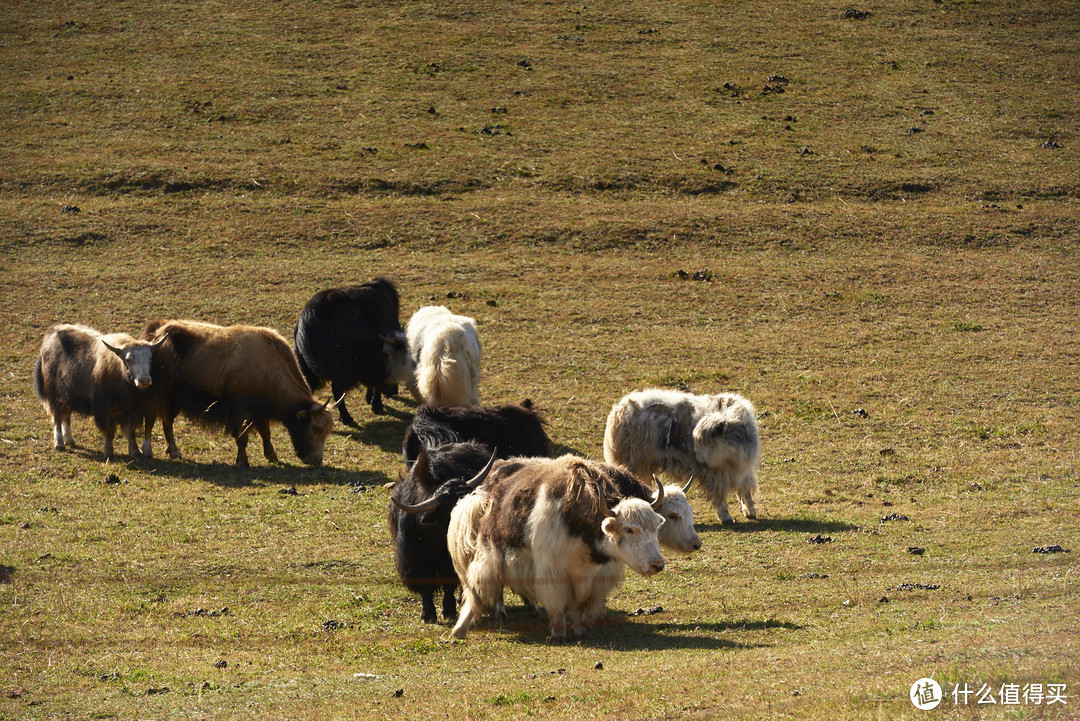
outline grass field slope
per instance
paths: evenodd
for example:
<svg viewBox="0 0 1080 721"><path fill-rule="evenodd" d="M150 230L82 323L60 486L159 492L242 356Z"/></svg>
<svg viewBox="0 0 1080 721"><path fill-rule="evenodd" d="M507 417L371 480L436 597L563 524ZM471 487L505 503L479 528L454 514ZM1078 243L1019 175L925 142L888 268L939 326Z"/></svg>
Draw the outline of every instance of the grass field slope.
<svg viewBox="0 0 1080 721"><path fill-rule="evenodd" d="M546 2L355 0L134 2L13 0L0 13L0 719L585 718L620 719L1066 719L1080 717L1080 155L1080 5L1064 2L977 0ZM762 449L758 518L721 526L699 488L689 493L703 547L649 580L633 575L610 597L608 622L569 644L547 643L547 626L508 595L508 620L482 619L463 642L449 640L450 623L420 624L419 601L398 582L387 524L388 486L402 475L401 438L416 406L407 393L387 399L385 416L349 396L359 428L334 427L320 468L301 465L279 425L272 430L283 462L269 464L252 444L250 469L236 470L233 439L179 418L180 460L167 459L159 431L153 459L101 459L101 436L88 417L74 420L75 449L54 451L50 421L33 393L32 372L46 327L67 322L136 335L152 317L270 326L288 339L302 307L317 291L386 275L398 285L403 319L432 303L475 319L483 349L481 403L533 401L558 452L599 458L609 408L628 391L649 387L744 394L758 410ZM934 687L937 709L916 708Z"/></svg>

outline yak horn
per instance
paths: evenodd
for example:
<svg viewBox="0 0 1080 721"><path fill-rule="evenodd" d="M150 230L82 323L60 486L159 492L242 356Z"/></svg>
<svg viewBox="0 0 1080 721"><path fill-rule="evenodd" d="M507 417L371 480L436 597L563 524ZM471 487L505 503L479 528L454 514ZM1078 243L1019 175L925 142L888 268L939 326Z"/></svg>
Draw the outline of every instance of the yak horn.
<svg viewBox="0 0 1080 721"><path fill-rule="evenodd" d="M605 494L601 491L599 494L599 501L600 509L603 515L608 518L616 518L616 515L613 513L608 505Z"/></svg>
<svg viewBox="0 0 1080 721"><path fill-rule="evenodd" d="M663 502L665 493L663 485L657 476L653 473L653 478L658 488L657 497L652 501L651 505L653 509L658 509Z"/></svg>
<svg viewBox="0 0 1080 721"><path fill-rule="evenodd" d="M391 497L392 502L399 508L409 514L417 515L425 513L435 509L439 504L439 498L435 497L421 503L413 505L408 505L400 503L396 498Z"/></svg>
<svg viewBox="0 0 1080 721"><path fill-rule="evenodd" d="M494 449L491 457L483 469L466 484L473 490L474 490L481 485L488 475L497 457L497 449Z"/></svg>
<svg viewBox="0 0 1080 721"><path fill-rule="evenodd" d="M101 340L102 344L116 355L123 357L123 352L122 350L111 345L107 341Z"/></svg>
<svg viewBox="0 0 1080 721"><path fill-rule="evenodd" d="M168 337L168 332L156 340L151 343L151 348L157 347L162 344Z"/></svg>
<svg viewBox="0 0 1080 721"><path fill-rule="evenodd" d="M694 475L691 475L687 483L681 489L684 494L687 492L691 485L694 479Z"/></svg>

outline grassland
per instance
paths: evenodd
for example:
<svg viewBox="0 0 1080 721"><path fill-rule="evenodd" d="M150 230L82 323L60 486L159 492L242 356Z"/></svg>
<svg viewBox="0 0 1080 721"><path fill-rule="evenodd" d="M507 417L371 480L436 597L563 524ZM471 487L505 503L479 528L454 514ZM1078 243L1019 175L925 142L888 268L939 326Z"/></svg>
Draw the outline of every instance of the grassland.
<svg viewBox="0 0 1080 721"><path fill-rule="evenodd" d="M639 3L342 2L10 3L0 10L0 608L0 718L796 718L1073 718L1080 706L1080 522L1080 359L1078 290L1080 12L1066 3L910 0L849 6L815 2ZM483 402L534 399L559 450L599 458L606 411L624 392L649 385L745 393L762 413L761 519L722 528L693 494L704 548L648 581L633 576L611 600L611 622L575 644L545 644L546 626L515 607L506 625L482 624L463 642L449 642L447 625L427 626L395 576L384 511L412 401L391 398L386 417L360 413L361 430L336 429L320 469L301 467L277 432L282 464L234 470L232 440L178 422L185 459L101 463L100 437L87 418L76 423L77 450L58 454L29 380L42 333L50 323L75 321L134 333L154 315L268 325L286 334L314 291L383 274L399 284L404 314L433 301L476 317L484 345ZM906 698L912 682L927 675L943 685L1067 684L1068 704L956 705L919 713ZM1057 544L1071 553L1033 553Z"/></svg>

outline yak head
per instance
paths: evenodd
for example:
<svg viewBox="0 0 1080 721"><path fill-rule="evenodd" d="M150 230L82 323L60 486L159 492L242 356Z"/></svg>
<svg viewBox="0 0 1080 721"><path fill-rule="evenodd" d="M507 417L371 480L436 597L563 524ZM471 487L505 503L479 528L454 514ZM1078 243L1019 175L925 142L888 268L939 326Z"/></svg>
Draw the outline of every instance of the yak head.
<svg viewBox="0 0 1080 721"><path fill-rule="evenodd" d="M303 463L313 466L318 466L322 463L325 442L331 431L333 424L333 416L331 412L334 403L330 400L324 403L313 402L302 406L284 420L296 453Z"/></svg>
<svg viewBox="0 0 1080 721"><path fill-rule="evenodd" d="M378 336L383 345L382 351L384 356L386 379L383 385L390 386L409 383L415 373L415 362L409 351L409 346L404 332L397 330L386 336Z"/></svg>
<svg viewBox="0 0 1080 721"><path fill-rule="evenodd" d="M459 500L479 487L487 477L496 459L497 452L493 452L486 465L472 478L468 480L457 478L447 481L434 490L429 498L417 504L403 504L392 496L391 500L398 508L408 514L417 516L418 522L423 525L429 525L440 523L448 524L454 507Z"/></svg>
<svg viewBox="0 0 1080 721"><path fill-rule="evenodd" d="M700 549L703 544L693 525L693 510L687 498L686 493L693 481L693 477L682 487L675 485L665 487L662 499L656 510L665 520L659 531L659 540L664 549L679 554L689 554Z"/></svg>
<svg viewBox="0 0 1080 721"><path fill-rule="evenodd" d="M102 344L122 361L126 380L136 388L143 389L152 386L151 369L151 364L153 349L165 341L166 335L152 342L131 340L120 346L115 346L102 339Z"/></svg>
<svg viewBox="0 0 1080 721"><path fill-rule="evenodd" d="M602 493L600 497L600 507L604 517L601 528L608 543L606 550L610 555L624 563L639 574L648 577L663 570L666 562L660 551L658 533L666 519L655 510L662 505L665 495L665 488L657 481L658 489L657 496L652 503L638 498L627 497L622 499L610 509Z"/></svg>

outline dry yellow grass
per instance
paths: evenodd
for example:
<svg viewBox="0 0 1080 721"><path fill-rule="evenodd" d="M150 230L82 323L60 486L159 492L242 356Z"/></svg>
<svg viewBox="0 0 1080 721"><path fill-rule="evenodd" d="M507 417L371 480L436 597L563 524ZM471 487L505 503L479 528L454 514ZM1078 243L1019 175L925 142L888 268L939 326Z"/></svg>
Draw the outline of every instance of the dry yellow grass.
<svg viewBox="0 0 1080 721"><path fill-rule="evenodd" d="M1077 10L1057 4L945 1L860 4L861 20L823 3L560 4L328 2L280 3L17 3L0 15L0 365L0 718L568 718L923 718L906 697L914 680L930 675L944 686L1066 683L1068 705L944 706L944 718L1070 718L1077 707L1078 439L1077 118ZM762 519L721 528L694 495L704 548L649 582L633 576L611 600L612 622L579 643L547 645L544 624L513 608L506 628L482 625L462 644L419 622L419 604L396 581L384 512L412 402L391 399L387 417L358 414L362 429L334 433L321 469L285 464L234 471L232 440L179 423L185 460L101 464L99 436L86 418L76 422L77 451L57 454L29 379L44 327L69 320L132 333L157 314L269 325L288 335L301 306L317 290L384 274L399 283L404 314L433 301L477 318L484 346L483 401L535 400L559 449L599 457L606 411L624 392L649 385L744 392L763 414ZM1032 553L1058 543L1071 553Z"/></svg>

